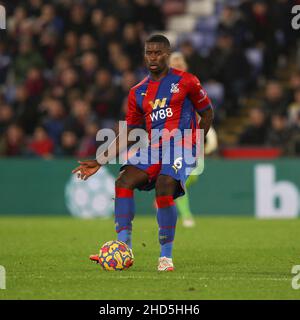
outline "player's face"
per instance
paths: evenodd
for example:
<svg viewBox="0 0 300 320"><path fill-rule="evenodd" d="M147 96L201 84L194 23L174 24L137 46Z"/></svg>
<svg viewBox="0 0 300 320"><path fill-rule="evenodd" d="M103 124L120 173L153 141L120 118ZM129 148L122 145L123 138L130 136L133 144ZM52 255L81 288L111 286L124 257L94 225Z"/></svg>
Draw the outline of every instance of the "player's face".
<svg viewBox="0 0 300 320"><path fill-rule="evenodd" d="M149 71L153 73L159 74L160 73L166 69L168 65L168 61L170 53L168 48L162 43L151 42L145 44L145 59L146 65Z"/></svg>

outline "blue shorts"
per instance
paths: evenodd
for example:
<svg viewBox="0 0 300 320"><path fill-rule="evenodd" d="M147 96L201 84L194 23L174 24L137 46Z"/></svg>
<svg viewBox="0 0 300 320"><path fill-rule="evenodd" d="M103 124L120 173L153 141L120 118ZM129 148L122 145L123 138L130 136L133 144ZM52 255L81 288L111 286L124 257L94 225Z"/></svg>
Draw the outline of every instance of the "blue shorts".
<svg viewBox="0 0 300 320"><path fill-rule="evenodd" d="M125 166L131 165L144 171L148 174L149 179L146 184L137 188L140 190L152 190L155 186L156 179L160 175L167 175L179 182L178 187L174 195L174 199L185 194L185 184L187 179L197 164L195 153L195 147L191 148L183 148L172 145L166 148L158 147L157 149L150 146L146 148L140 149L121 166L120 171L124 169Z"/></svg>

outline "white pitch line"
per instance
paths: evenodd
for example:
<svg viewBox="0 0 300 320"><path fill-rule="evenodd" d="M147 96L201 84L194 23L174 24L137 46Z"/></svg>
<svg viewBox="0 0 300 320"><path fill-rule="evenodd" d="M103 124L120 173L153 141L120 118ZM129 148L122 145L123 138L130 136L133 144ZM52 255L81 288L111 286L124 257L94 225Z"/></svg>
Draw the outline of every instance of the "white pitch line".
<svg viewBox="0 0 300 320"><path fill-rule="evenodd" d="M224 281L234 281L239 280L243 281L247 280L254 281L291 281L291 279L289 278L261 278L241 277L194 277L176 276L174 277L164 277L164 279L181 280L198 280L203 281L203 280ZM144 279L157 280L161 280L161 277L153 276L135 276L131 275L133 276L118 276L118 278L123 279Z"/></svg>

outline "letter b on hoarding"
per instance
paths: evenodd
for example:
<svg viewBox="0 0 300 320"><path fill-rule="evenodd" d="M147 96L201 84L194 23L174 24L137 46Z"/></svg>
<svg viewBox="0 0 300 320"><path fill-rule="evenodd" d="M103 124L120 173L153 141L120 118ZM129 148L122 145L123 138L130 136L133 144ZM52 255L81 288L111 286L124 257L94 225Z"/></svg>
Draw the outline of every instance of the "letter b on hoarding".
<svg viewBox="0 0 300 320"><path fill-rule="evenodd" d="M6 11L4 6L0 5L0 29L6 29Z"/></svg>
<svg viewBox="0 0 300 320"><path fill-rule="evenodd" d="M4 267L0 265L0 289L6 289L6 272Z"/></svg>
<svg viewBox="0 0 300 320"><path fill-rule="evenodd" d="M255 177L256 209L256 216L260 218L296 218L298 215L300 204L299 197L299 193L296 185L290 181L276 181L276 174L275 167L271 164L265 164L261 165L257 165L255 169ZM278 207L275 205L277 199L279 203Z"/></svg>

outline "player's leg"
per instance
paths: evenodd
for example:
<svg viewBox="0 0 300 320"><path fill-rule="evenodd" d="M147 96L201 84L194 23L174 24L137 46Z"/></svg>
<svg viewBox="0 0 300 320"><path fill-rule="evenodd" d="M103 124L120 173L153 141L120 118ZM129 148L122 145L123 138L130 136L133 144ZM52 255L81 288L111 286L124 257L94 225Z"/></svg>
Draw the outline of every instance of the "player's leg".
<svg viewBox="0 0 300 320"><path fill-rule="evenodd" d="M175 200L176 201L176 205L180 216L181 217L183 226L189 227L194 226L193 214L192 213L190 207L189 201L189 197L188 190L186 190L185 193L185 195Z"/></svg>
<svg viewBox="0 0 300 320"><path fill-rule="evenodd" d="M183 226L188 227L193 227L195 224L194 218L190 208L189 197L188 189L193 183L197 181L198 177L198 175L190 175L186 182L186 186L185 195L176 199L175 201L180 217L181 217Z"/></svg>
<svg viewBox="0 0 300 320"><path fill-rule="evenodd" d="M160 258L167 258L166 269L160 269L161 263L159 265L159 270L173 270L172 260L170 260L168 264L168 259L172 259L172 255L173 243L175 235L175 231L177 219L177 212L176 207L173 196L175 192L178 187L179 182L173 178L167 175L159 175L156 182L155 188L156 192L157 214L157 219L159 227L159 232L160 254Z"/></svg>
<svg viewBox="0 0 300 320"><path fill-rule="evenodd" d="M124 170L121 171L119 176L116 180L115 185L115 221L116 231L118 235L118 240L127 243L130 248L132 247L131 237L132 229L132 221L134 217L135 211L134 196L133 198L134 189L148 182L148 174L142 170L131 165L129 165L124 167Z"/></svg>

